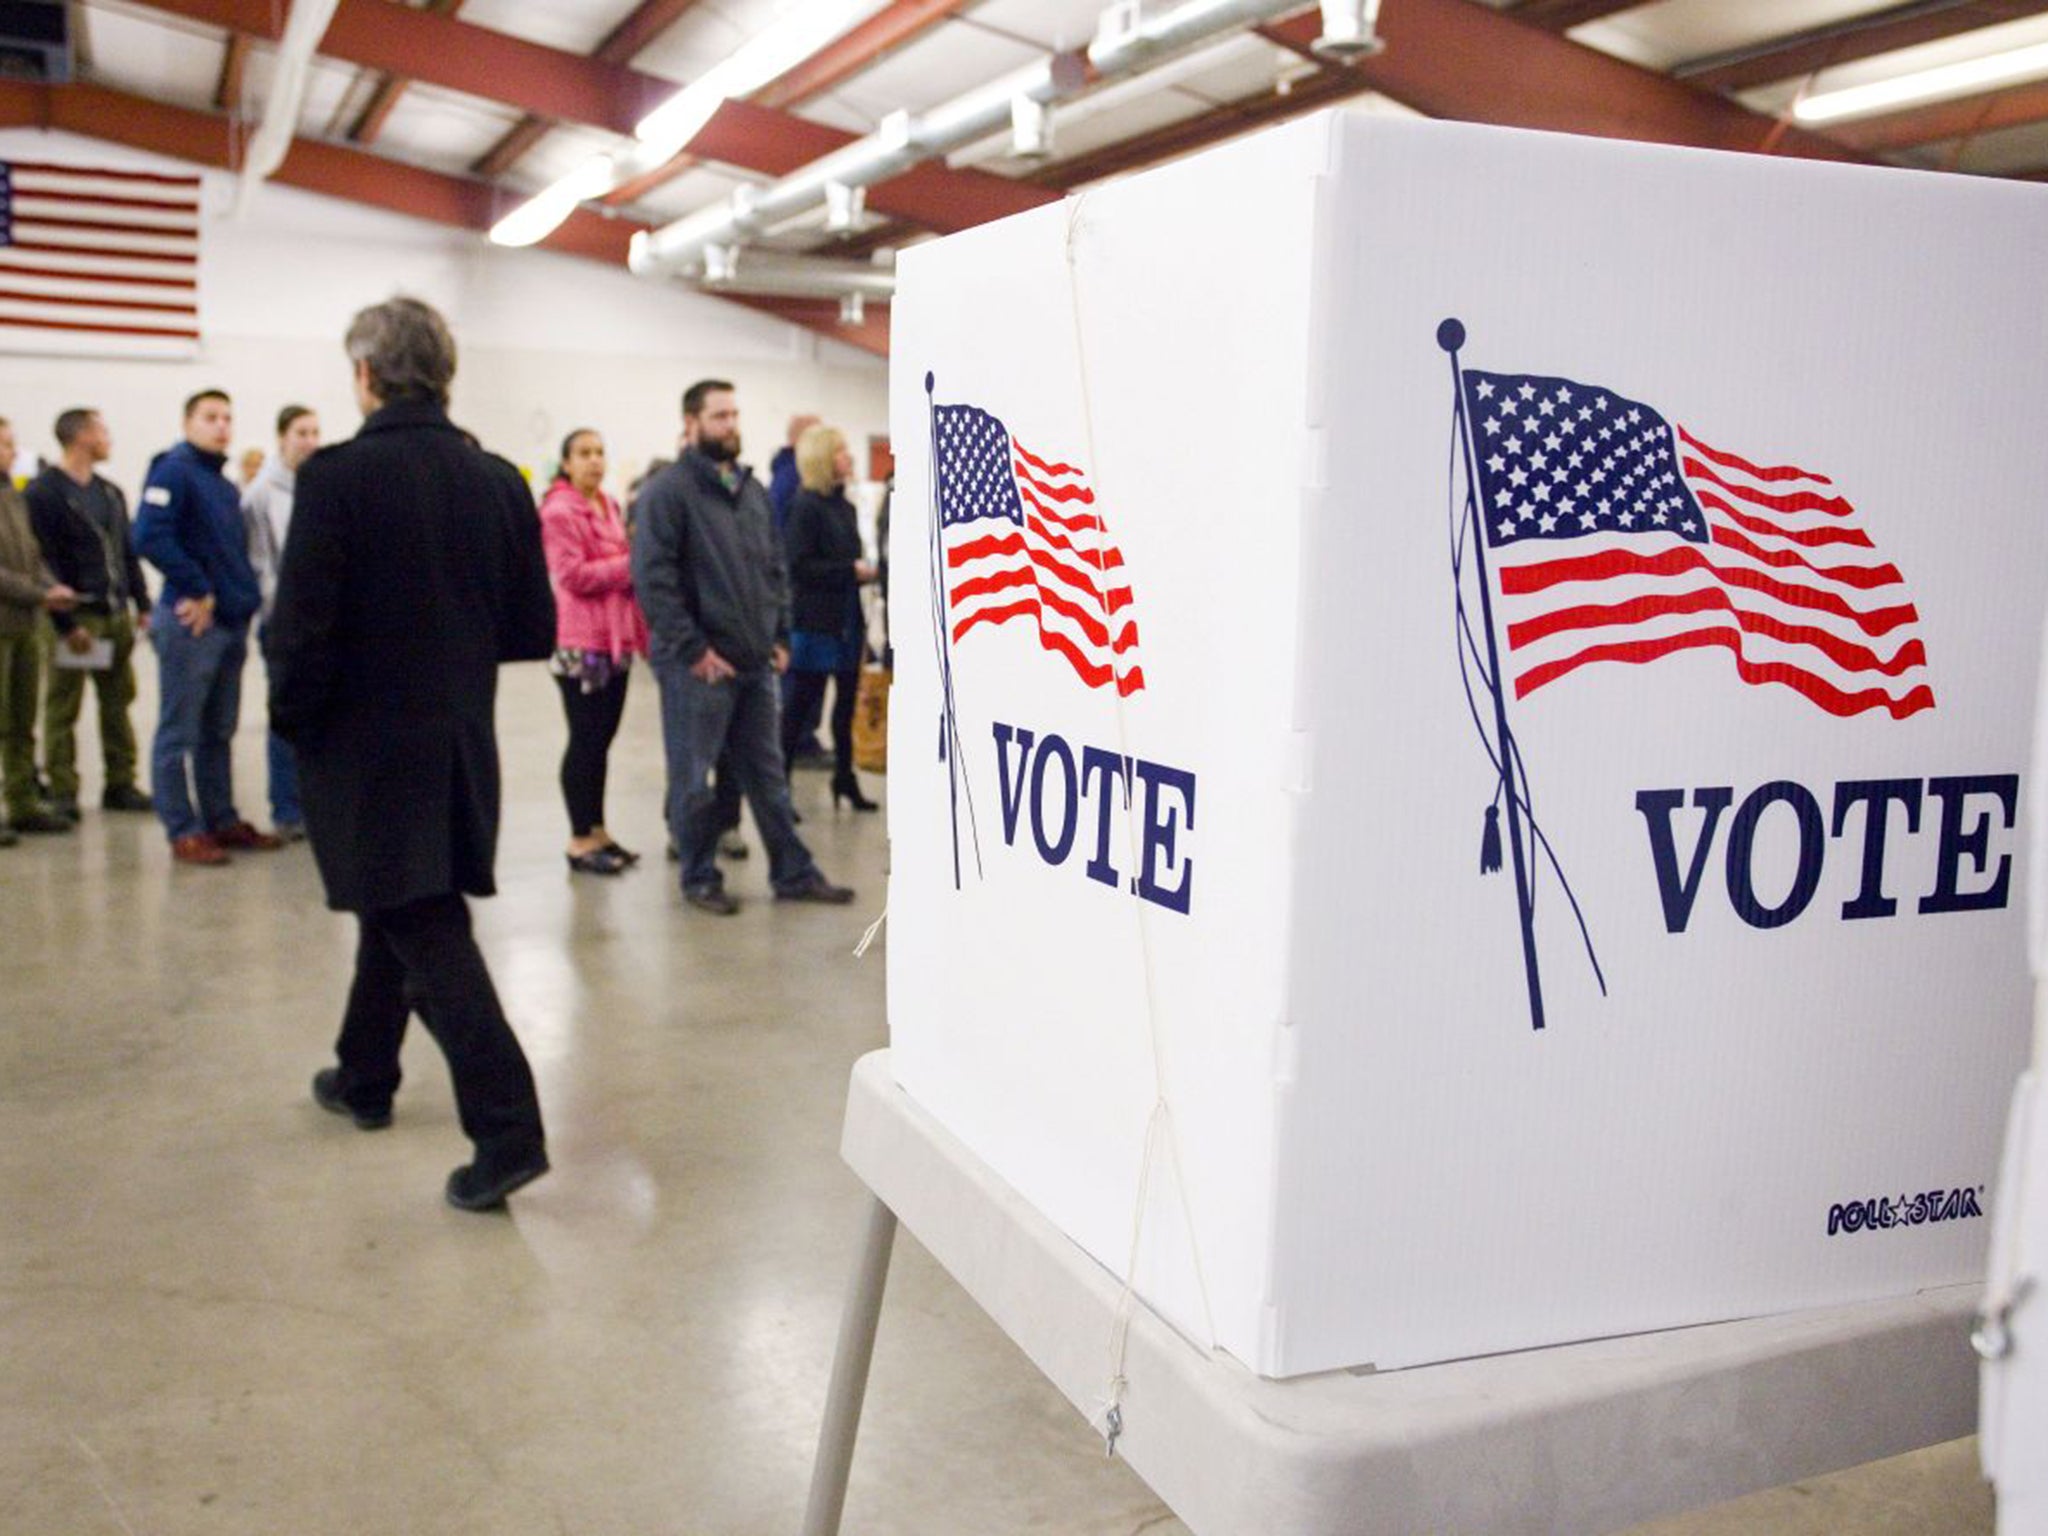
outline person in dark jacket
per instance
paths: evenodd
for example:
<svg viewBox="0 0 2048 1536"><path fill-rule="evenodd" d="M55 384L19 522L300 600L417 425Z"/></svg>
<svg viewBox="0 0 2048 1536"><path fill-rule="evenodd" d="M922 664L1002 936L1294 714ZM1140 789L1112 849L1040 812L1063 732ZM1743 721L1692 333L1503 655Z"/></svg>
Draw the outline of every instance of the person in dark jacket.
<svg viewBox="0 0 2048 1536"><path fill-rule="evenodd" d="M307 827L330 907L358 915L358 963L336 1046L337 1064L314 1075L315 1102L370 1131L390 1124L408 1012L415 1006L449 1064L461 1125L476 1154L447 1179L446 1200L464 1210L489 1210L549 1168L535 1082L473 937L465 896L492 896L501 792L493 713L499 664L550 656L557 626L536 507L516 468L480 448L447 418L446 398L455 367L455 345L440 314L416 300L398 299L361 311L346 332L364 424L353 440L318 451L301 466L268 643L271 723L297 754Z"/></svg>
<svg viewBox="0 0 2048 1536"><path fill-rule="evenodd" d="M855 511L844 490L854 462L842 433L829 426L813 426L800 438L796 453L803 486L792 499L785 548L792 590L791 702L783 722L784 769L792 769L804 734L804 722L818 717L828 679L835 689L831 722L834 754L833 801L848 800L855 811L873 811L879 807L863 795L853 767L853 710L865 651L865 622L858 589L877 575L865 558Z"/></svg>
<svg viewBox="0 0 2048 1536"><path fill-rule="evenodd" d="M274 851L282 841L251 826L234 807L231 759L250 624L260 608L260 589L248 553L238 490L223 472L232 433L232 402L223 391L203 390L185 401L183 441L156 457L147 474L134 534L137 550L165 576L150 632L160 664L160 714L152 755L153 799L178 861L200 865L225 865L229 849Z"/></svg>
<svg viewBox="0 0 2048 1536"><path fill-rule="evenodd" d="M684 393L683 408L689 446L677 462L642 489L631 556L634 586L651 631L650 658L660 691L669 783L668 812L673 837L682 856L682 889L690 905L725 916L739 910L715 862L720 831L711 774L725 748L768 851L770 880L778 899L845 903L854 893L827 881L795 830L779 742L777 676L786 667L789 620L785 576L767 495L748 467L739 464L739 410L731 384L704 379Z"/></svg>
<svg viewBox="0 0 2048 1536"><path fill-rule="evenodd" d="M54 426L61 457L31 481L25 492L35 533L53 577L78 594L73 610L51 614L59 645L76 655L86 655L101 641L111 646L110 665L96 670L51 666L44 689L44 763L54 809L77 821L80 778L77 766L76 729L89 677L95 692L104 777L101 804L108 811L149 813L155 805L138 786L139 751L129 711L137 694L133 654L139 632L147 629L151 597L135 545L127 504L119 488L96 472L111 454L111 436L98 411L78 406L60 413Z"/></svg>
<svg viewBox="0 0 2048 1536"><path fill-rule="evenodd" d="M17 832L69 833L73 823L42 802L35 778L35 729L40 668L38 624L42 615L69 611L76 604L76 592L51 578L33 532L26 504L7 474L17 454L12 424L0 418L0 804L4 804L6 824L0 826L0 846L12 846Z"/></svg>

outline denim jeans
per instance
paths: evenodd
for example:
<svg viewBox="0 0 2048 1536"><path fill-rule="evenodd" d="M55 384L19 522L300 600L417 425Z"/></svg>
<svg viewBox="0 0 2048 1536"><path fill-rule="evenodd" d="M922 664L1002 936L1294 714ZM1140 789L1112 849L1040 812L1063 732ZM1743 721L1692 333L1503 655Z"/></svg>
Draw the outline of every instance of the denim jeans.
<svg viewBox="0 0 2048 1536"><path fill-rule="evenodd" d="M287 742L272 731L267 733L266 751L269 798L272 823L277 826L303 826L305 818L300 796L299 779L295 755ZM266 649L266 677L268 669Z"/></svg>
<svg viewBox="0 0 2048 1536"><path fill-rule="evenodd" d="M227 828L241 820L233 802L231 748L239 714L241 677L247 654L246 628L216 624L196 638L178 619L168 603L157 605L149 631L160 662L160 718L152 750L152 787L157 810L171 840Z"/></svg>
<svg viewBox="0 0 2048 1536"><path fill-rule="evenodd" d="M669 781L667 812L671 832L682 855L682 885L685 891L716 890L723 885L715 854L722 830L712 774L722 754L749 803L768 854L770 883L778 892L801 886L816 872L813 858L795 830L779 738L779 699L777 675L765 666L716 684L700 682L681 662L656 662L654 668L661 695L662 726Z"/></svg>

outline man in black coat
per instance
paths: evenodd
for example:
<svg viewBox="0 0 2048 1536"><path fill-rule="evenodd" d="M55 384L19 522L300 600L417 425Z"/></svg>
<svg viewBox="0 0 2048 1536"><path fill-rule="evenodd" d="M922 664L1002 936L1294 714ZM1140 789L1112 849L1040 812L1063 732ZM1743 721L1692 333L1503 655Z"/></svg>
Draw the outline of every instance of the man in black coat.
<svg viewBox="0 0 2048 1536"><path fill-rule="evenodd" d="M475 1161L451 1173L445 1195L459 1209L489 1210L549 1168L533 1076L473 939L464 895L491 896L501 788L493 719L498 664L550 655L556 620L534 503L516 468L478 448L445 414L455 346L441 317L425 304L401 298L361 312L346 335L365 423L355 439L317 452L302 465L269 640L271 725L298 753L307 826L331 907L359 914L358 964L336 1049L338 1065L314 1076L314 1099L367 1131L389 1125L408 1010L415 1005L450 1066L463 1131L476 1146Z"/></svg>

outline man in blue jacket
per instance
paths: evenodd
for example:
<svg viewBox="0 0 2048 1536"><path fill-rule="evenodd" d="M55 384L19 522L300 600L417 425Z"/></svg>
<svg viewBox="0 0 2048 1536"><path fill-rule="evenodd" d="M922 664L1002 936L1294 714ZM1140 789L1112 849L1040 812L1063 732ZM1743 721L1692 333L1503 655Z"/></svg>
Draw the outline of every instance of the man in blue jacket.
<svg viewBox="0 0 2048 1536"><path fill-rule="evenodd" d="M160 661L160 718L151 755L155 804L178 861L200 865L226 864L229 849L271 850L283 844L240 818L232 798L231 746L238 718L248 627L262 603L258 581L249 559L238 491L222 472L232 432L232 402L221 390L205 390L189 398L184 406L184 440L155 458L149 469L134 530L136 550L165 577L149 631Z"/></svg>

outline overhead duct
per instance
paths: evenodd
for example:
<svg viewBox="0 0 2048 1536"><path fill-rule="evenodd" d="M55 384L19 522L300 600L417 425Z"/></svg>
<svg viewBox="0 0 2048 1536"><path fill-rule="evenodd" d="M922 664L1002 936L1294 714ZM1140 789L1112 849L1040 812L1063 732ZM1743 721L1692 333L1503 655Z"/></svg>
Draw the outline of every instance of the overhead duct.
<svg viewBox="0 0 2048 1536"><path fill-rule="evenodd" d="M854 296L884 303L894 295L895 279L892 266L779 254L720 245L707 248L701 284L707 291L778 297L840 299Z"/></svg>
<svg viewBox="0 0 2048 1536"><path fill-rule="evenodd" d="M641 275L695 275L704 270L708 249L734 246L826 204L834 189L870 186L999 131L1010 131L1020 118L1043 125L1036 112L1097 83L1135 73L1222 34L1299 9L1301 0L1194 0L1147 18L1137 0L1123 0L1103 13L1096 38L1086 51L1052 55L916 116L900 111L885 119L877 131L763 188L740 188L731 199L634 237L629 252L630 269ZM1326 19L1346 6L1325 6Z"/></svg>
<svg viewBox="0 0 2048 1536"><path fill-rule="evenodd" d="M295 136L306 91L312 59L339 4L339 0L295 0L281 39L264 117L245 154L237 196L236 213L245 213L256 188L282 164Z"/></svg>

